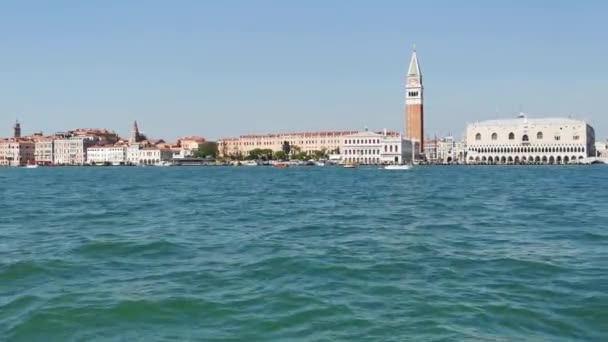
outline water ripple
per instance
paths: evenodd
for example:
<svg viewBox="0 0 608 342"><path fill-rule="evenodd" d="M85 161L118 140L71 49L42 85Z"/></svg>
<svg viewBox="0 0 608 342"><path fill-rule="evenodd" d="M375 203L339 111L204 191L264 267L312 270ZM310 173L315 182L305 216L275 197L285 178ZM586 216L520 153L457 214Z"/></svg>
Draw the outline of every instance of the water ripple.
<svg viewBox="0 0 608 342"><path fill-rule="evenodd" d="M604 223L608 221L608 189L597 185L608 182L608 168L600 167L477 167L419 168L411 172L389 173L377 169L305 168L38 168L35 177L18 169L2 169L0 240L0 341L198 341L202 340L261 341L404 341L494 341L539 340L545 341L608 340L608 237Z"/></svg>

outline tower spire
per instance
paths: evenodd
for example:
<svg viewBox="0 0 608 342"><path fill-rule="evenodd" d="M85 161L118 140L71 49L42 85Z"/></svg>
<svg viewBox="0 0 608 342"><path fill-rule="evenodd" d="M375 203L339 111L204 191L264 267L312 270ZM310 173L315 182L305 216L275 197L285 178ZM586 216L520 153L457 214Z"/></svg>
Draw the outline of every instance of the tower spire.
<svg viewBox="0 0 608 342"><path fill-rule="evenodd" d="M132 128L130 141L131 143L135 143L139 142L140 133L138 128L138 124L136 120L135 120Z"/></svg>
<svg viewBox="0 0 608 342"><path fill-rule="evenodd" d="M421 73L417 57L416 48L414 44L411 58L410 63L408 70L408 76L419 76L422 74Z"/></svg>

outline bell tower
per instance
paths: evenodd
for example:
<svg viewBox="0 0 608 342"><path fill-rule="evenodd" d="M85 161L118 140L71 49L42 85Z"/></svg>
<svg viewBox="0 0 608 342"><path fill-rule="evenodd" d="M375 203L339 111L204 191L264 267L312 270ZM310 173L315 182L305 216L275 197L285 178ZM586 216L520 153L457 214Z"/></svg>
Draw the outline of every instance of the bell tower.
<svg viewBox="0 0 608 342"><path fill-rule="evenodd" d="M13 137L16 139L21 137L21 126L19 122L20 121L16 121L13 128Z"/></svg>
<svg viewBox="0 0 608 342"><path fill-rule="evenodd" d="M419 153L423 153L424 149L424 122L423 99L423 89L422 76L417 57L416 50L414 46L409 66L406 82L406 110L406 139L411 140L419 144Z"/></svg>
<svg viewBox="0 0 608 342"><path fill-rule="evenodd" d="M139 142L140 138L140 134L137 121L134 121L133 126L131 132L131 136L129 140L129 142L133 144Z"/></svg>

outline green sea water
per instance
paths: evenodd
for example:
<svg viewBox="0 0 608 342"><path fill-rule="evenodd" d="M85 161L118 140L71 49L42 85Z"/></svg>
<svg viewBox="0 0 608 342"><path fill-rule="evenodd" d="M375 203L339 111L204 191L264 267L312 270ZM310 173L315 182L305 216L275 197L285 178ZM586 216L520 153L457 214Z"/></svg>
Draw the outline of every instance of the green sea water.
<svg viewBox="0 0 608 342"><path fill-rule="evenodd" d="M301 167L278 169L263 167L88 168L0 169L0 341L608 341L608 166L499 167L420 167L412 171L386 171L373 168Z"/></svg>

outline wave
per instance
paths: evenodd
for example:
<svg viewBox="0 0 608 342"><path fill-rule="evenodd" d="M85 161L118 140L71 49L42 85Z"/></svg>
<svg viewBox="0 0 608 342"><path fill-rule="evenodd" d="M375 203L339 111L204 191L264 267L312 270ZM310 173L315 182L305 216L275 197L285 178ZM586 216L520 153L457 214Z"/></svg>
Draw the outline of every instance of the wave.
<svg viewBox="0 0 608 342"><path fill-rule="evenodd" d="M155 257L165 256L169 254L180 252L180 245L164 240L143 243L141 242L117 240L119 241L105 240L93 240L87 242L73 250L75 254L86 257L108 257L112 256L123 257L132 257L136 256L149 257Z"/></svg>

